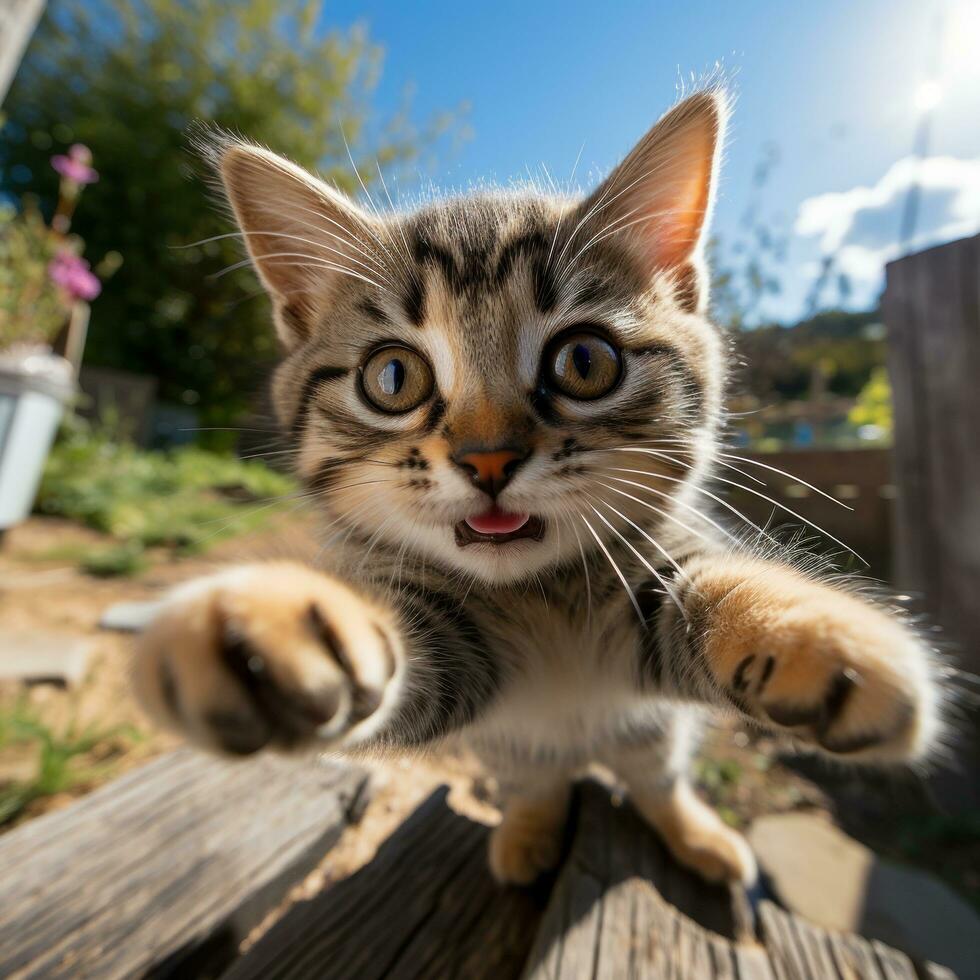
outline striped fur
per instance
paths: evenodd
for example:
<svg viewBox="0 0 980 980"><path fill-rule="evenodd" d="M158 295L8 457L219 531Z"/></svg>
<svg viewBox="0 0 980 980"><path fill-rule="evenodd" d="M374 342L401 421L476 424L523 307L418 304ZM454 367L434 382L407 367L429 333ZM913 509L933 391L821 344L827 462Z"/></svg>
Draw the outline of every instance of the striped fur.
<svg viewBox="0 0 980 980"><path fill-rule="evenodd" d="M689 792L685 775L703 709L713 707L796 737L801 744L844 758L901 760L924 757L938 740L938 697L928 654L912 632L885 610L780 558L727 540L705 483L718 457L727 345L706 316L701 250L726 110L724 95L708 90L673 109L594 193L583 201L524 191L485 193L429 204L410 214L370 214L268 152L216 137L210 147L259 274L272 296L285 355L272 386L278 411L296 446L296 466L325 515L325 560L318 572L287 565L247 567L181 590L141 643L137 687L155 716L210 746L236 751L312 742L353 752L419 750L462 735L498 775L511 804L491 848L491 865L502 880L527 881L553 859L571 775L592 761L603 761L628 781L640 807L677 855L710 878L753 877L754 867L746 846ZM465 448L519 445L528 456L496 501L506 511L531 513L543 521L541 539L459 547L453 527L490 503L453 460ZM542 361L554 338L574 327L596 331L621 353L621 380L606 396L577 401L557 391ZM409 411L385 415L366 396L361 371L370 353L391 343L413 347L435 377L430 396Z"/></svg>

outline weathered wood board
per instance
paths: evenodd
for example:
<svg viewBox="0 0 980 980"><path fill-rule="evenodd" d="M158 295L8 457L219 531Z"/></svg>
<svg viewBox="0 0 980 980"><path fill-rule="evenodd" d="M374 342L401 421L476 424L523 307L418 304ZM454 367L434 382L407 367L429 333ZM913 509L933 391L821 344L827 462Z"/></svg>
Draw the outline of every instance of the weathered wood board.
<svg viewBox="0 0 980 980"><path fill-rule="evenodd" d="M708 885L673 862L655 836L629 805L613 807L606 792L591 782L580 787L578 817L570 852L564 863L523 976L528 980L571 980L575 978L676 978L680 980L745 977L767 980L771 977L765 952L755 943L751 909L743 889Z"/></svg>
<svg viewBox="0 0 980 980"><path fill-rule="evenodd" d="M491 879L485 866L488 828L458 815L446 805L446 790L440 790L428 799L382 847L372 864L312 899L293 908L226 974L226 980L353 980L459 977L468 980L505 980L520 974L540 918L548 885L535 892L500 888Z"/></svg>
<svg viewBox="0 0 980 980"><path fill-rule="evenodd" d="M21 978L96 977L100 980L147 975L193 977L218 969L236 956L241 939L322 856L364 805L368 778L362 769L313 762L265 758L242 762L226 762L184 749L124 776L68 808L37 819L0 838L0 976Z"/></svg>
<svg viewBox="0 0 980 980"><path fill-rule="evenodd" d="M882 313L888 332L888 360L894 416L894 475L897 492L895 529L896 581L901 589L913 593L941 633L938 637L969 676L980 675L980 605L976 598L980 590L980 282L980 235L921 251L887 264ZM957 700L957 763L938 773L932 783L943 806L955 813L980 807L980 719L974 682L962 677L959 682L970 689Z"/></svg>
<svg viewBox="0 0 980 980"><path fill-rule="evenodd" d="M530 890L501 888L492 881L486 866L487 827L462 817L447 806L445 788L436 792L383 844L374 860L355 874L290 907L243 956L240 941L314 865L361 810L368 780L360 769L263 759L232 765L184 750L151 763L63 811L38 819L0 838L0 978L222 977L226 980L443 980L620 980L913 980L956 980L950 972L852 935L833 935L762 901L758 931L744 890L707 885L672 861L656 837L628 805L614 806L606 790L591 782L578 787L565 855L559 871Z"/></svg>
<svg viewBox="0 0 980 980"><path fill-rule="evenodd" d="M980 606L976 601L980 580L980 448L978 441L980 405L980 235L932 248L887 264L882 313L887 328L895 430L894 465L898 494L896 532L899 585L922 594L929 612L963 648L961 653L968 669L980 674L980 653L975 642L980 633Z"/></svg>

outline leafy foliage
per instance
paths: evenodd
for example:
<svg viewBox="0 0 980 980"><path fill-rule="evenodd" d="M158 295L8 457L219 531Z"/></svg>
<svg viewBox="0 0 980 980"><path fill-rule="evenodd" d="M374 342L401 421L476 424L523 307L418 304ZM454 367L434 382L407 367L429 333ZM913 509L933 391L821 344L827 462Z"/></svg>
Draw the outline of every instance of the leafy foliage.
<svg viewBox="0 0 980 980"><path fill-rule="evenodd" d="M849 415L849 421L856 426L873 426L881 432L884 439L893 433L893 421L891 391L887 370L883 367L877 367L872 372L870 377L858 396L857 400Z"/></svg>
<svg viewBox="0 0 980 980"><path fill-rule="evenodd" d="M65 303L48 276L48 265L54 257L58 242L57 237L47 225L35 203L29 200L20 214L9 204L0 204L0 351L19 343L50 343L64 324L68 311Z"/></svg>
<svg viewBox="0 0 980 980"><path fill-rule="evenodd" d="M405 110L385 122L373 118L367 105L381 68L382 52L359 27L346 32L322 30L319 2L296 0L51 0L5 105L7 120L0 146L1 190L17 195L32 188L50 208L57 187L48 158L71 142L87 143L98 162L101 179L89 189L74 226L96 256L118 251L125 261L93 309L87 357L91 363L158 376L163 399L198 407L206 426L232 423L247 406L275 350L266 304L248 270L217 278L213 275L243 255L234 238L187 246L232 230L211 202L199 162L188 152L185 131L198 118L235 130L321 172L347 191L358 187L344 144L344 132L357 157L365 146L364 181L376 174L375 159L388 168L409 162L446 130L451 118L442 116L415 130Z"/></svg>
<svg viewBox="0 0 980 980"><path fill-rule="evenodd" d="M0 351L17 344L37 345L52 344L78 301L94 299L102 289L100 279L112 275L122 260L118 253L108 253L93 272L83 257L84 242L78 235L70 234L71 220L83 188L99 178L91 163L91 152L84 145L74 144L67 154L52 157L52 169L60 174L57 204L50 225L45 222L35 198L29 195L22 203L19 211L9 203L0 202Z"/></svg>
<svg viewBox="0 0 980 980"><path fill-rule="evenodd" d="M64 432L48 459L35 507L41 513L70 518L117 538L120 544L81 556L82 568L96 575L128 574L141 569L144 548L163 546L182 552L194 551L231 534L260 526L293 491L293 481L257 461L245 461L190 445L167 452L143 450L108 433L75 423Z"/></svg>
<svg viewBox="0 0 980 980"><path fill-rule="evenodd" d="M863 389L875 369L883 365L885 357L885 339L874 313L852 313L832 311L819 314L792 327L774 325L741 331L734 340L742 368L737 379L739 387L766 403L817 396L825 393L854 397Z"/></svg>

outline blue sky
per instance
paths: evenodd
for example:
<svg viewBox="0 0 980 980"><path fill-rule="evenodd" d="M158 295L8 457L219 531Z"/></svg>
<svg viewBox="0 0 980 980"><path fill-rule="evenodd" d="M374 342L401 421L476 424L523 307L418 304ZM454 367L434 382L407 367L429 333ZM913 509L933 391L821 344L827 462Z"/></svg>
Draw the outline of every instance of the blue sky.
<svg viewBox="0 0 980 980"><path fill-rule="evenodd" d="M675 99L681 83L723 64L738 97L713 229L729 247L738 237L740 217L754 198L767 222L791 234L788 261L777 267L783 290L765 307L765 315L787 321L799 316L823 252L834 252L853 281L852 307L872 304L881 286L880 265L898 252L900 212L909 182L919 180L925 186L917 245L980 231L980 2L976 0L822 0L818 2L594 2L579 0L485 4L383 0L325 3L323 23L341 26L363 21L387 52L384 73L375 101L382 112L396 109L411 84L417 118L467 102L471 138L453 153L445 152L427 177L441 187L466 187L483 178L504 182L544 167L559 180L567 179L581 150L576 182L588 185L612 166ZM929 159L921 169L901 160L912 152L918 101L937 99ZM769 143L778 147L779 158L762 193L753 192L752 175ZM938 10L945 10L941 37L935 27ZM929 70L939 50L941 68ZM403 180L407 195L418 188Z"/></svg>

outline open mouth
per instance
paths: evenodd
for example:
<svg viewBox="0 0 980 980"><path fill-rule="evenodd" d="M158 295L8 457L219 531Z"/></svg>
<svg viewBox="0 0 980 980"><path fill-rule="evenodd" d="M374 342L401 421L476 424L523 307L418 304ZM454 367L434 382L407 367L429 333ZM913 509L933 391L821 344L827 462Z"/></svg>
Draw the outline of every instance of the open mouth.
<svg viewBox="0 0 980 980"><path fill-rule="evenodd" d="M541 518L525 513L511 513L500 509L495 505L484 512L467 518L455 525L455 536L456 544L461 547L476 543L502 544L515 540L528 539L538 541L543 537L544 523Z"/></svg>

